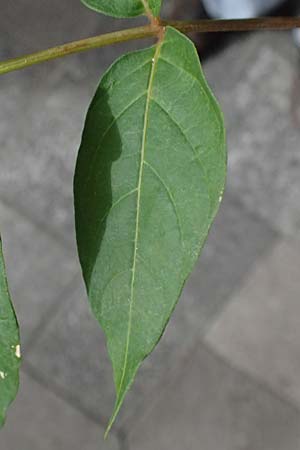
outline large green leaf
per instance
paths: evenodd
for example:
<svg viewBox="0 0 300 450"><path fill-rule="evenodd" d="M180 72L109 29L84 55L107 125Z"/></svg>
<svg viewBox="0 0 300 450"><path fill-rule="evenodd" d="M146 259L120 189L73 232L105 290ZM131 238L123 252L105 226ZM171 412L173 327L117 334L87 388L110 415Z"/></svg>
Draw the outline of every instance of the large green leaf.
<svg viewBox="0 0 300 450"><path fill-rule="evenodd" d="M6 411L11 402L13 401L17 393L19 382L20 350L20 342L18 325L10 298L5 271L2 249L1 238L0 239L0 427L4 424Z"/></svg>
<svg viewBox="0 0 300 450"><path fill-rule="evenodd" d="M145 14L148 12L155 16L159 15L162 0L81 0L85 5L94 10L111 16L118 17L133 17Z"/></svg>
<svg viewBox="0 0 300 450"><path fill-rule="evenodd" d="M117 399L111 425L142 361L154 348L161 336L179 297L185 281L194 267L220 203L224 189L226 168L225 134L222 115L216 101L208 87L201 69L197 53L190 40L172 28L168 28L163 39L156 47L126 55L116 62L103 77L88 112L75 174L75 212L79 255L92 308L106 335L109 354L113 365Z"/></svg>

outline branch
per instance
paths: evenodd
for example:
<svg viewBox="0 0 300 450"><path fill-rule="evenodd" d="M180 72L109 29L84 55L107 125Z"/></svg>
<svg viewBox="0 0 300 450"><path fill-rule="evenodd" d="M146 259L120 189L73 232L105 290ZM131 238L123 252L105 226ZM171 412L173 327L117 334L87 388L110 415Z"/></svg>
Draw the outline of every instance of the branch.
<svg viewBox="0 0 300 450"><path fill-rule="evenodd" d="M172 26L182 32L187 33L194 32L198 33L209 32L223 32L263 30L286 30L296 28L300 28L300 17L270 17L268 18L230 20L217 20L181 21L155 21L149 25L128 29L89 38L69 43L45 50L21 57L0 62L0 75L34 65L43 62L63 57L68 55L123 42L151 37L158 37L165 26Z"/></svg>
<svg viewBox="0 0 300 450"><path fill-rule="evenodd" d="M184 33L197 32L195 33L222 32L240 32L260 30L290 30L296 28L300 28L300 17L265 17L263 18L241 19L235 19L223 20L225 19L211 20L185 21L163 21L160 23L164 26L170 25Z"/></svg>

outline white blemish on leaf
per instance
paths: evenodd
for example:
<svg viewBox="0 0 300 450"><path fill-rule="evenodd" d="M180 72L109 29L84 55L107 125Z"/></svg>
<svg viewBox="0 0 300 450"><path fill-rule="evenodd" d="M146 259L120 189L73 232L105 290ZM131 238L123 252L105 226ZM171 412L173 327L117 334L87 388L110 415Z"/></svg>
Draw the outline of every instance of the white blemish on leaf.
<svg viewBox="0 0 300 450"><path fill-rule="evenodd" d="M17 358L21 358L21 351L19 343L16 347L15 354Z"/></svg>

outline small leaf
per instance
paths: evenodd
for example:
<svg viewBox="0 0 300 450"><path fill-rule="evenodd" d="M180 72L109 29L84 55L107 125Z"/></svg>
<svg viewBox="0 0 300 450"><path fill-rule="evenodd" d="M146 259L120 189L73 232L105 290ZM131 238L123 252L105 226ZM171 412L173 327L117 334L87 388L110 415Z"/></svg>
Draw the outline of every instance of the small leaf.
<svg viewBox="0 0 300 450"><path fill-rule="evenodd" d="M17 322L9 294L3 257L1 239L0 240L0 427L4 424L6 411L11 402L14 400L18 390L19 382L20 350L20 342L19 331Z"/></svg>
<svg viewBox="0 0 300 450"><path fill-rule="evenodd" d="M154 16L158 16L160 11L161 5L161 0L81 0L83 4L92 9L96 11L110 16L122 18L133 17L149 13Z"/></svg>
<svg viewBox="0 0 300 450"><path fill-rule="evenodd" d="M225 134L222 113L205 80L196 50L190 40L172 28L168 28L164 37L156 47L126 55L116 62L103 77L88 112L76 169L74 186L76 225L79 256L92 308L106 335L109 354L113 365L117 399L109 429L112 424L141 363L157 344L173 311L185 282L194 267L220 203L224 189L226 170Z"/></svg>

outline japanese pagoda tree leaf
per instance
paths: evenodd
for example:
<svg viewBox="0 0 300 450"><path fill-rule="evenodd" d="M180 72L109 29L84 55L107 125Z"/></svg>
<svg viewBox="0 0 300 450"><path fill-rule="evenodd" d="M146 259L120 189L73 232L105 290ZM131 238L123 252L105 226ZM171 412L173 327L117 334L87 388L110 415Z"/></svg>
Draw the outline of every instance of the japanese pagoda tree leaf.
<svg viewBox="0 0 300 450"><path fill-rule="evenodd" d="M109 427L113 422L142 361L158 343L177 302L184 284L197 260L222 198L226 173L225 133L221 111L205 80L195 48L190 40L172 28L167 28L164 38L155 47L126 55L117 61L103 77L88 112L77 163L74 185L76 225L78 249L84 277L93 311L105 332L109 354L112 361L117 398L114 412Z"/></svg>
<svg viewBox="0 0 300 450"><path fill-rule="evenodd" d="M94 10L110 16L117 17L133 17L146 14L148 12L155 16L159 15L162 0L81 0L85 5Z"/></svg>
<svg viewBox="0 0 300 450"><path fill-rule="evenodd" d="M1 237L0 240L0 428L4 423L7 408L14 399L17 393L19 384L20 348L20 342L18 325L9 294L2 251Z"/></svg>

